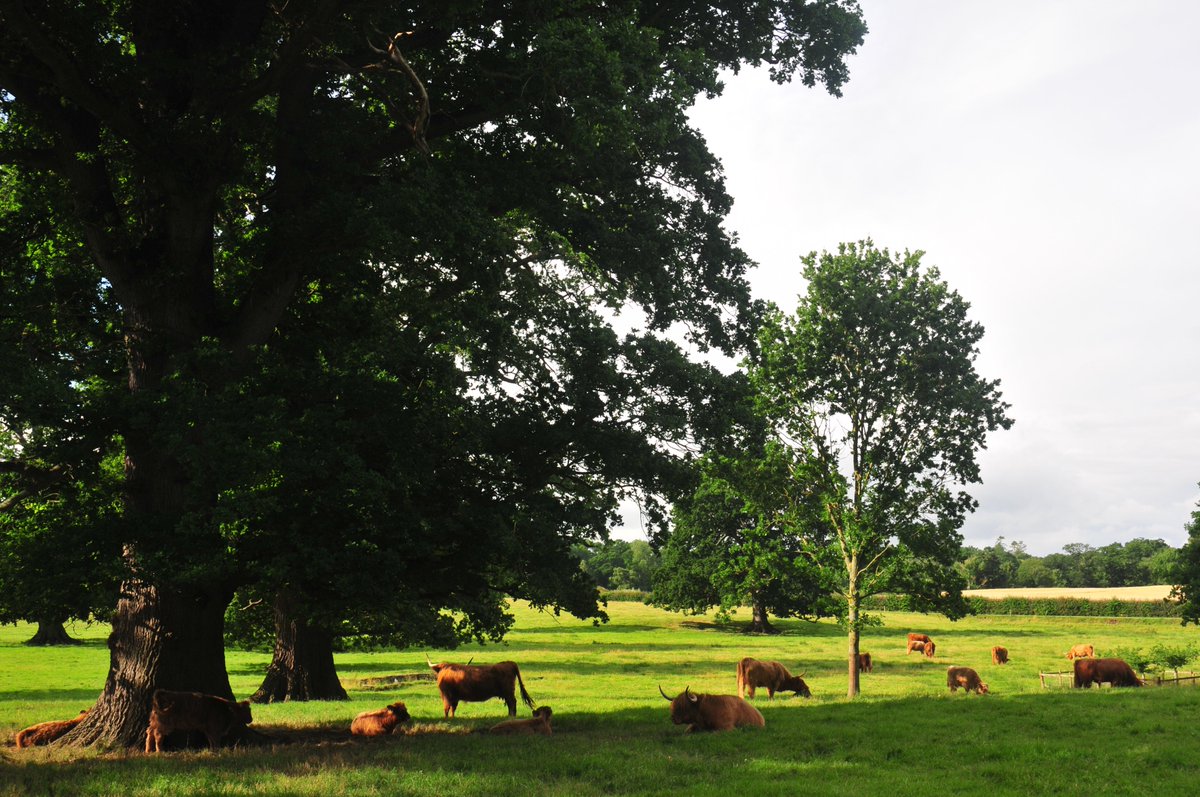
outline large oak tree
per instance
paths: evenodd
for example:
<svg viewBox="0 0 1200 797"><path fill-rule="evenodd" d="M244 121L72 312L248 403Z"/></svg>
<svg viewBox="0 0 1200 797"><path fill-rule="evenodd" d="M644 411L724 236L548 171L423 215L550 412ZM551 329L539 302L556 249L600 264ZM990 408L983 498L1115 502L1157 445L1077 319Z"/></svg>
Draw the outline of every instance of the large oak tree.
<svg viewBox="0 0 1200 797"><path fill-rule="evenodd" d="M312 577L310 562L332 549L341 576L370 561L405 495L380 481L417 472L394 461L417 451L403 437L444 408L436 436L461 421L469 442L450 447L449 470L469 487L446 529L434 535L426 512L404 527L411 553L434 559L441 545L478 552L475 534L489 539L504 565L494 579L480 562L481 614L507 589L553 606L572 600L538 563L567 560L561 537L595 535L622 488L660 489L665 475L664 443L705 418L680 408L700 405L694 370L660 334L681 327L696 345L738 346L746 261L720 227L729 205L718 166L683 114L696 95L719 91L718 69L767 63L778 77L838 89L864 29L854 2L381 2L114 1L90 3L0 1L0 168L53 197L57 230L87 254L95 294L111 295L119 308L126 395L111 425L124 450L123 584L110 638L111 668L100 700L69 741L132 744L144 731L149 693L158 686L231 694L223 660L222 620L234 588L263 579L282 591ZM367 314L396 310L393 328L416 368L389 360L374 371L376 385L402 382L400 412L413 424L364 438L372 410L343 399L307 404L300 388L280 386L291 375L326 369L313 390L324 397L344 370L369 371L370 351L345 359L305 340L306 309L347 295L361 295ZM373 477L362 506L348 477L329 490L294 453L325 449L302 437L344 422L356 440L326 468ZM621 340L596 309L635 309L645 317L643 333ZM323 525L310 505L280 510L285 494L336 507L353 534ZM427 383L449 403L421 396L422 369L438 373ZM361 455L389 431L401 436L372 457ZM401 295L391 309L375 301L394 291ZM304 419L290 440L283 430L296 417Z"/></svg>

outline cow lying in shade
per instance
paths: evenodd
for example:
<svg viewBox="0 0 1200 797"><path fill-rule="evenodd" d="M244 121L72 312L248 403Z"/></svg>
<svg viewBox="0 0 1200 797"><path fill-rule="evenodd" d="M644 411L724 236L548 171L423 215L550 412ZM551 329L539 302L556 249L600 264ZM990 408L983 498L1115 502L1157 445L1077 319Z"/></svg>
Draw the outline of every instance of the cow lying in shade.
<svg viewBox="0 0 1200 797"><path fill-rule="evenodd" d="M955 693L959 687L964 688L968 693L973 692L982 695L988 693L988 685L982 682L980 677L974 669L968 667L950 666L947 672L947 683L951 693Z"/></svg>
<svg viewBox="0 0 1200 797"><path fill-rule="evenodd" d="M1066 657L1069 660L1086 657L1095 657L1094 648L1092 644L1076 644L1067 652Z"/></svg>
<svg viewBox="0 0 1200 797"><path fill-rule="evenodd" d="M791 691L805 698L811 698L811 691L801 676L792 676L785 666L778 662L770 661L762 661L747 657L740 660L737 667L737 693L739 698L746 697L754 699L756 687L765 687L771 700L777 691Z"/></svg>
<svg viewBox="0 0 1200 797"><path fill-rule="evenodd" d="M204 733L211 749L216 749L224 737L252 722L249 700L237 702L212 695L195 692L181 692L158 689L153 693L149 724L146 734L145 752L163 751L163 739L178 731L196 731Z"/></svg>
<svg viewBox="0 0 1200 797"><path fill-rule="evenodd" d="M1145 684L1136 674L1128 663L1118 658L1081 658L1074 661L1074 688L1089 688L1092 683L1099 685L1105 682L1111 683L1113 687L1140 687Z"/></svg>
<svg viewBox="0 0 1200 797"><path fill-rule="evenodd" d="M491 727L490 733L500 735L530 735L534 734L547 735L552 735L551 721L552 711L549 706L542 706L533 710L533 717L528 719L516 719L503 721Z"/></svg>
<svg viewBox="0 0 1200 797"><path fill-rule="evenodd" d="M994 646L992 649L992 659L994 664L1001 665L1008 663L1008 653L1007 649L1001 646Z"/></svg>
<svg viewBox="0 0 1200 797"><path fill-rule="evenodd" d="M351 734L362 736L376 736L392 734L401 724L410 721L410 716L403 702L396 702L382 709L360 713L353 720L351 726Z"/></svg>
<svg viewBox="0 0 1200 797"><path fill-rule="evenodd" d="M77 717L68 720L50 721L37 724L20 731L15 738L15 748L25 748L35 746L47 745L61 737L81 722L88 712L85 708Z"/></svg>
<svg viewBox="0 0 1200 797"><path fill-rule="evenodd" d="M684 724L688 726L685 732L710 731L724 731L739 727L765 727L765 722L760 712L740 697L725 695L693 694L688 687L672 700L659 686L660 694L671 703L670 712L672 722L677 725Z"/></svg>

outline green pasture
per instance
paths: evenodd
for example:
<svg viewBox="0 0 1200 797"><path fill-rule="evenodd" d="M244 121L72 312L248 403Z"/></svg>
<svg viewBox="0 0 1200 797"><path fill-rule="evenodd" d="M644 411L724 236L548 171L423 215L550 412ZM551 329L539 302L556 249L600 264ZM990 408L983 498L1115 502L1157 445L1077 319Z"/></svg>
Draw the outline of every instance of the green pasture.
<svg viewBox="0 0 1200 797"><path fill-rule="evenodd" d="M461 705L458 720L445 722L434 683L425 680L380 689L361 683L368 678L427 672L423 649L338 655L338 666L352 701L254 707L255 726L277 741L268 747L145 756L135 751L15 750L13 733L34 722L71 717L95 700L107 671L106 627L75 627L87 644L65 649L27 648L30 627L0 627L0 795L430 795L564 795L643 794L745 795L1122 794L1193 795L1200 792L1200 688L1041 689L1037 673L1069 669L1063 654L1072 643L1091 642L1100 656L1117 647L1196 643L1198 631L1168 619L1063 618L986 616L952 622L933 616L885 612L882 625L865 632L862 648L874 655L875 672L863 674L863 695L846 700L845 637L835 624L783 620L779 637L749 636L704 617L686 617L631 603L612 603L609 623L600 626L516 607L517 624L505 645L428 652L431 658L482 663L515 659L533 699L554 709L554 737L495 737L479 732L505 717L501 701ZM658 689L734 693L736 660L745 655L778 660L804 675L815 697L757 698L767 727L721 734L686 735L671 723ZM416 721L407 735L353 740L347 732L353 714L403 700ZM235 694L246 696L258 686L268 656L231 650L226 658ZM944 669L951 664L974 666L991 688L988 696L948 694ZM907 631L924 631L936 639L938 656L932 661L904 652ZM992 666L989 649L998 643L1010 649L1011 664Z"/></svg>

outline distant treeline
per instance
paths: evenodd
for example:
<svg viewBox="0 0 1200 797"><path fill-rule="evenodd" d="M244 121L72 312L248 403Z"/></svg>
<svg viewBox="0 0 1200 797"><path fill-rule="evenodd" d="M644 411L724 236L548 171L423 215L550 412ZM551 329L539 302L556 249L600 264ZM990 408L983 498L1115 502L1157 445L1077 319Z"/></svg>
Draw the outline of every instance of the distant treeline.
<svg viewBox="0 0 1200 797"><path fill-rule="evenodd" d="M1022 542L1007 543L1001 537L993 546L981 548L963 546L959 566L969 588L1054 587L1126 587L1174 583L1179 551L1161 540L1137 539L1096 548L1080 543L1065 545L1062 552L1040 557L1029 554ZM601 545L575 548L583 569L604 589L651 591L653 574L661 565L657 554L646 541L611 540ZM1015 614L1084 614L1088 611L1010 611Z"/></svg>
<svg viewBox="0 0 1200 797"><path fill-rule="evenodd" d="M1041 557L1030 555L1022 542L1015 541L1006 545L1002 536L993 546L982 548L964 546L960 560L969 588L1048 587L1127 587L1174 583L1179 551L1163 541L1140 538L1124 543L1115 543L1099 548L1080 543L1067 544L1061 552Z"/></svg>

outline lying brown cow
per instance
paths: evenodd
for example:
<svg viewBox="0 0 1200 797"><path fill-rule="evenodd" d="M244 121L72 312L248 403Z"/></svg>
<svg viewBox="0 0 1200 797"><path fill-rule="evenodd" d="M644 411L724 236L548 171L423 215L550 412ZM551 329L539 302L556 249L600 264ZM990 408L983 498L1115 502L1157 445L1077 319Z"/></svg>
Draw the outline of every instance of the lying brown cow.
<svg viewBox="0 0 1200 797"><path fill-rule="evenodd" d="M873 665L871 655L869 652L860 652L857 656L857 660L858 670L869 672L873 671Z"/></svg>
<svg viewBox="0 0 1200 797"><path fill-rule="evenodd" d="M363 712L357 715L351 723L351 735L372 736L388 735L394 733L400 724L410 721L410 716L403 702L397 702L378 710Z"/></svg>
<svg viewBox="0 0 1200 797"><path fill-rule="evenodd" d="M47 745L61 737L80 723L87 713L86 709L81 711L79 715L73 719L57 721L49 721L37 724L20 731L15 738L15 748L25 748L34 746Z"/></svg>
<svg viewBox="0 0 1200 797"><path fill-rule="evenodd" d="M950 666L947 671L947 683L951 693L956 692L958 688L962 687L969 693L973 691L981 695L988 693L988 685L982 682L978 674L974 669L968 667Z"/></svg>
<svg viewBox="0 0 1200 797"><path fill-rule="evenodd" d="M1066 657L1069 660L1086 657L1095 657L1093 644L1076 644L1067 652Z"/></svg>
<svg viewBox="0 0 1200 797"><path fill-rule="evenodd" d="M542 706L533 710L533 717L528 719L508 720L499 723L491 727L490 732L499 735L527 735L531 734L552 735L551 723L552 711L549 706Z"/></svg>
<svg viewBox="0 0 1200 797"><path fill-rule="evenodd" d="M684 724L688 726L685 732L730 730L736 727L763 727L765 722L760 712L740 697L725 695L693 694L688 687L672 700L659 686L660 694L671 703L670 711L672 722L677 725Z"/></svg>
<svg viewBox="0 0 1200 797"><path fill-rule="evenodd" d="M429 665L437 675L437 685L443 699L444 716L454 717L459 702L479 702L498 697L505 701L510 718L516 716L515 684L519 684L522 701L531 709L536 705L525 689L517 664L511 661L504 661L493 665L461 665L444 662L436 665L429 661Z"/></svg>
<svg viewBox="0 0 1200 797"><path fill-rule="evenodd" d="M158 689L153 693L149 724L146 734L145 752L162 751L163 740L176 731L197 731L205 733L210 749L216 749L223 738L231 732L252 722L251 710L249 701L236 702L216 696L195 692L181 692Z"/></svg>
<svg viewBox="0 0 1200 797"><path fill-rule="evenodd" d="M1111 683L1113 687L1140 687L1145 684L1135 673L1130 665L1121 659L1113 658L1079 658L1074 661L1074 688L1089 688L1092 683L1099 685L1105 682Z"/></svg>
<svg viewBox="0 0 1200 797"><path fill-rule="evenodd" d="M746 697L753 699L756 687L767 687L769 698L773 699L775 691L791 691L806 698L811 698L811 692L801 676L792 676L785 666L778 662L770 661L762 661L747 657L739 661L737 668L737 693L739 698Z"/></svg>
<svg viewBox="0 0 1200 797"><path fill-rule="evenodd" d="M994 664L1001 665L1008 663L1008 653L1007 649L1001 646L994 646L992 649L992 659Z"/></svg>

